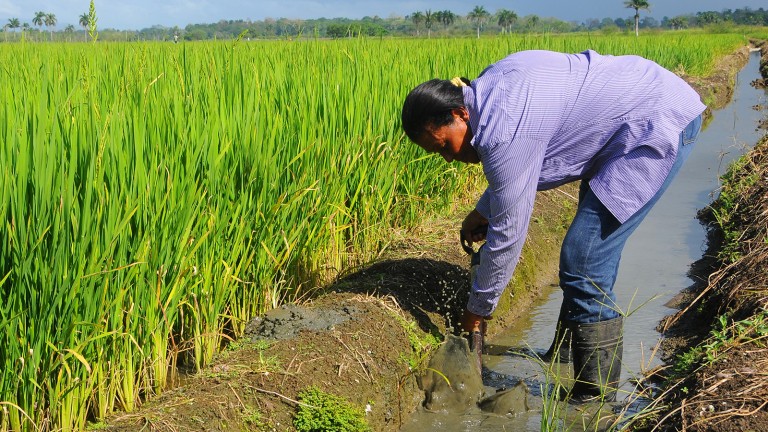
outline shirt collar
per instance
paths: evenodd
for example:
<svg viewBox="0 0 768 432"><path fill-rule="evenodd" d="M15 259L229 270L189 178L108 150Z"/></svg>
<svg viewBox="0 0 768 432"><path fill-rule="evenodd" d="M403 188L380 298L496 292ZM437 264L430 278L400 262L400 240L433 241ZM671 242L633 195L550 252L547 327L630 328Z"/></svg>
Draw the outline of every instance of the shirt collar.
<svg viewBox="0 0 768 432"><path fill-rule="evenodd" d="M480 115L476 108L476 101L475 92L472 86L464 86L462 87L465 106L469 114L470 125L473 136L471 143L476 148L476 138L479 131L479 125Z"/></svg>

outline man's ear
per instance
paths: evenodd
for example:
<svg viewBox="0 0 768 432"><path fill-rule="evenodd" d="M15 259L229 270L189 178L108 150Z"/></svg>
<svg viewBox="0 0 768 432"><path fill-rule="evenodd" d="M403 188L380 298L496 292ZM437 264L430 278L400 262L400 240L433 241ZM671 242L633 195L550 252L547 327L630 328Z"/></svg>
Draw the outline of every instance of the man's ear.
<svg viewBox="0 0 768 432"><path fill-rule="evenodd" d="M455 108L451 110L451 111L455 118L459 118L465 122L469 122L469 115L468 111L466 107L461 107L459 108Z"/></svg>

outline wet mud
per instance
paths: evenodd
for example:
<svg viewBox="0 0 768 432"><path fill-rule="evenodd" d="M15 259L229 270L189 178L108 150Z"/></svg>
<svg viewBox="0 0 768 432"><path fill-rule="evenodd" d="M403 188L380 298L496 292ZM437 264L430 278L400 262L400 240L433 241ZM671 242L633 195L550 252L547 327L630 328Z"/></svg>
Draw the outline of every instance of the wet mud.
<svg viewBox="0 0 768 432"><path fill-rule="evenodd" d="M296 336L302 331L328 331L333 330L335 326L347 321L359 310L353 306L345 306L341 308L313 308L292 304L286 304L268 312L263 316L255 318L247 324L244 336L253 340L265 340L272 341L289 339Z"/></svg>
<svg viewBox="0 0 768 432"><path fill-rule="evenodd" d="M515 415L528 411L528 387L521 382L509 388L487 391L483 383L482 373L475 359L475 353L470 351L468 342L466 338L449 334L433 355L425 372L419 379L419 387L425 392L424 407L428 412L461 413L473 408L480 408L483 412L503 416Z"/></svg>

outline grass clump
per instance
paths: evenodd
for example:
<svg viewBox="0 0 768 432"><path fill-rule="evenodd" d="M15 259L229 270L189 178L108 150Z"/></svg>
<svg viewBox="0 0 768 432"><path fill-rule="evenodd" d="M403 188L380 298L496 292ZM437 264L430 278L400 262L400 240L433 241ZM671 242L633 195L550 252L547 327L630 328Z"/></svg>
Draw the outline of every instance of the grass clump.
<svg viewBox="0 0 768 432"><path fill-rule="evenodd" d="M717 258L726 264L736 262L742 255L740 240L744 234L744 230L750 226L745 220L745 215L742 210L745 192L751 189L761 178L760 171L749 157L743 156L735 161L721 178L722 186L717 200L711 205L710 209L716 225L720 230L723 236L722 246Z"/></svg>
<svg viewBox="0 0 768 432"><path fill-rule="evenodd" d="M423 371L427 364L432 353L441 343L442 336L437 329L431 329L434 331L425 333L420 331L417 322L409 321L394 312L392 315L398 322L406 333L411 347L411 352L407 354L401 352L401 359L408 365L409 371L414 372L419 371Z"/></svg>
<svg viewBox="0 0 768 432"><path fill-rule="evenodd" d="M711 365L723 357L729 349L746 344L753 344L759 348L765 348L768 335L768 311L760 311L751 317L738 321L730 322L727 314L722 315L718 318L717 323L710 333L710 337L700 344L691 348L684 353L678 356L678 360L675 366L675 372L681 376L690 372L700 365L707 366Z"/></svg>
<svg viewBox="0 0 768 432"><path fill-rule="evenodd" d="M257 409L249 406L244 408L242 414L242 418L243 422L250 426L261 428L265 426L263 421L261 412Z"/></svg>
<svg viewBox="0 0 768 432"><path fill-rule="evenodd" d="M343 398L324 392L314 385L299 393L299 399L302 403L294 419L294 427L300 432L319 432L323 431L334 432L353 432L372 431L367 423L364 412L360 409L355 407Z"/></svg>

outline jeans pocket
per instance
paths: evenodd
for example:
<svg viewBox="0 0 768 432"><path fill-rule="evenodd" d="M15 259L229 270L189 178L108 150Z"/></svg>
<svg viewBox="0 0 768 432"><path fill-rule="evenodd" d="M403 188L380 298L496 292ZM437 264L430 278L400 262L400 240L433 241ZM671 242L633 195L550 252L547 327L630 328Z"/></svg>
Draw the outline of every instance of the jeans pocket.
<svg viewBox="0 0 768 432"><path fill-rule="evenodd" d="M701 114L689 123L689 124L683 131L681 134L681 144L684 146L691 144L696 140L701 129L702 121Z"/></svg>

